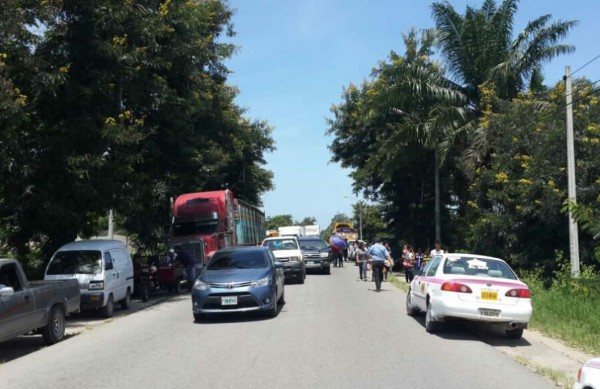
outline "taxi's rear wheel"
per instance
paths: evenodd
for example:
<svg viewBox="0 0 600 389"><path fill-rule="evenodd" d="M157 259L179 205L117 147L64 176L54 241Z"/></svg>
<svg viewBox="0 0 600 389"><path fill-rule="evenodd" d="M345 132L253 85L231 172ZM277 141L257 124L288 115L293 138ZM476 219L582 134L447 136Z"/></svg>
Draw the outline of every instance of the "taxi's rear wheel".
<svg viewBox="0 0 600 389"><path fill-rule="evenodd" d="M409 290L407 294L406 302L406 306L407 314L410 316L414 316L418 313L418 309L412 305L412 294L410 290Z"/></svg>
<svg viewBox="0 0 600 389"><path fill-rule="evenodd" d="M434 333L438 331L440 327L440 322L436 321L435 320L432 313L431 303L427 304L427 308L425 320L425 327L426 331L430 333Z"/></svg>
<svg viewBox="0 0 600 389"><path fill-rule="evenodd" d="M523 333L523 329L519 329L505 330L507 338L512 339L519 339L522 337Z"/></svg>

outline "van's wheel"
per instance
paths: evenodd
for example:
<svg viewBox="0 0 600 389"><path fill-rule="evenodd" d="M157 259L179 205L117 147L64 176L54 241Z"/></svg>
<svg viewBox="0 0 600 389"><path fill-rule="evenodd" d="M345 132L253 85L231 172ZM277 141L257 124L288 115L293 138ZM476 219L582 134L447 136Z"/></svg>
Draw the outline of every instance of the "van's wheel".
<svg viewBox="0 0 600 389"><path fill-rule="evenodd" d="M147 302L149 298L149 289L147 283L146 285L142 285L140 288L140 292L139 293L141 298L143 302Z"/></svg>
<svg viewBox="0 0 600 389"><path fill-rule="evenodd" d="M51 345L56 343L62 340L64 336L65 330L65 316L63 312L60 308L55 306L50 312L47 325L42 329L42 333L43 339L47 345Z"/></svg>
<svg viewBox="0 0 600 389"><path fill-rule="evenodd" d="M130 309L131 303L131 293L129 288L127 288L126 297L120 302L122 310L126 310Z"/></svg>
<svg viewBox="0 0 600 389"><path fill-rule="evenodd" d="M112 294L111 294L108 299L107 305L102 308L102 316L106 318L109 318L113 316L114 312L114 305L113 298Z"/></svg>

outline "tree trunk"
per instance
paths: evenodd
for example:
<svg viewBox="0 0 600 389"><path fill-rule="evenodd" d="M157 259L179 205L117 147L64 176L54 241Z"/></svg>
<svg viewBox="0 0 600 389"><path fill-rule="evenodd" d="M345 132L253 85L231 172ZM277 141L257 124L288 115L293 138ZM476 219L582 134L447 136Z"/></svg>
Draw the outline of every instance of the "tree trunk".
<svg viewBox="0 0 600 389"><path fill-rule="evenodd" d="M435 156L435 168L434 166L435 171L434 176L435 174L435 237L436 241L441 241L441 237L440 204L440 196L439 173L439 152L436 146L434 154Z"/></svg>

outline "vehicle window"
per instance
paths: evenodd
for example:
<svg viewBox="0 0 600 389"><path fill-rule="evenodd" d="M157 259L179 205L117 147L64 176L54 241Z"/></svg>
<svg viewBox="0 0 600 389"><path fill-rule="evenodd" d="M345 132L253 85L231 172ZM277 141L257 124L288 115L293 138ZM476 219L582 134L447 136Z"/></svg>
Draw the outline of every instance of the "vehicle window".
<svg viewBox="0 0 600 389"><path fill-rule="evenodd" d="M210 261L207 266L207 270L243 269L255 269L268 267L267 256L264 251L226 251L222 252L216 252Z"/></svg>
<svg viewBox="0 0 600 389"><path fill-rule="evenodd" d="M299 240L300 248L304 250L318 250L325 249L328 247L326 242L321 239L306 240L302 239L304 240Z"/></svg>
<svg viewBox="0 0 600 389"><path fill-rule="evenodd" d="M182 236L198 234L212 234L217 232L218 222L216 221L212 221L208 222L198 222L182 223L178 223L173 225L173 236Z"/></svg>
<svg viewBox="0 0 600 389"><path fill-rule="evenodd" d="M269 247L273 250L297 250L298 248L297 241L293 239L274 239L272 240L268 240L264 242L263 241L263 246Z"/></svg>
<svg viewBox="0 0 600 389"><path fill-rule="evenodd" d="M424 276L428 273L427 272L433 261L429 260L424 267L423 265L419 273L419 276Z"/></svg>
<svg viewBox="0 0 600 389"><path fill-rule="evenodd" d="M20 282L15 264L9 264L3 266L0 270L0 283L6 287L13 287L14 291L18 291L22 290L21 282Z"/></svg>
<svg viewBox="0 0 600 389"><path fill-rule="evenodd" d="M460 257L449 257L446 261L443 268L444 274L454 274L475 276L495 278L502 278L516 280L517 277L510 267L504 262L499 260L488 258Z"/></svg>
<svg viewBox="0 0 600 389"><path fill-rule="evenodd" d="M435 275L442 259L442 257L440 256L436 256L432 261L426 273L427 277L431 277Z"/></svg>
<svg viewBox="0 0 600 389"><path fill-rule="evenodd" d="M101 252L97 250L79 250L75 251L60 251L56 253L49 266L47 272L48 275L69 274L99 274L102 270L102 259Z"/></svg>
<svg viewBox="0 0 600 389"><path fill-rule="evenodd" d="M109 252L105 252L104 255L104 262L105 270L111 270L114 268L113 261L111 254Z"/></svg>

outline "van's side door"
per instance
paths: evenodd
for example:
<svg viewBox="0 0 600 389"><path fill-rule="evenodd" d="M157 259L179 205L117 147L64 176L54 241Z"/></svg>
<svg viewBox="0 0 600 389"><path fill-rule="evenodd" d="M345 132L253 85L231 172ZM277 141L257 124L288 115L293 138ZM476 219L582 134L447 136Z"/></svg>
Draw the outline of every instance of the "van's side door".
<svg viewBox="0 0 600 389"><path fill-rule="evenodd" d="M0 330L0 337L10 336L31 330L31 326L34 322L32 319L35 307L34 297L32 291L23 285L18 274L18 269L14 263L10 263L0 267L0 280L9 283L4 285L14 288L14 294L10 295L0 296Z"/></svg>
<svg viewBox="0 0 600 389"><path fill-rule="evenodd" d="M107 301L109 296L112 292L113 296L113 301L118 301L119 296L115 295L115 290L118 286L118 274L115 265L114 260L110 252L107 251L103 253L104 269L104 279L105 301Z"/></svg>

